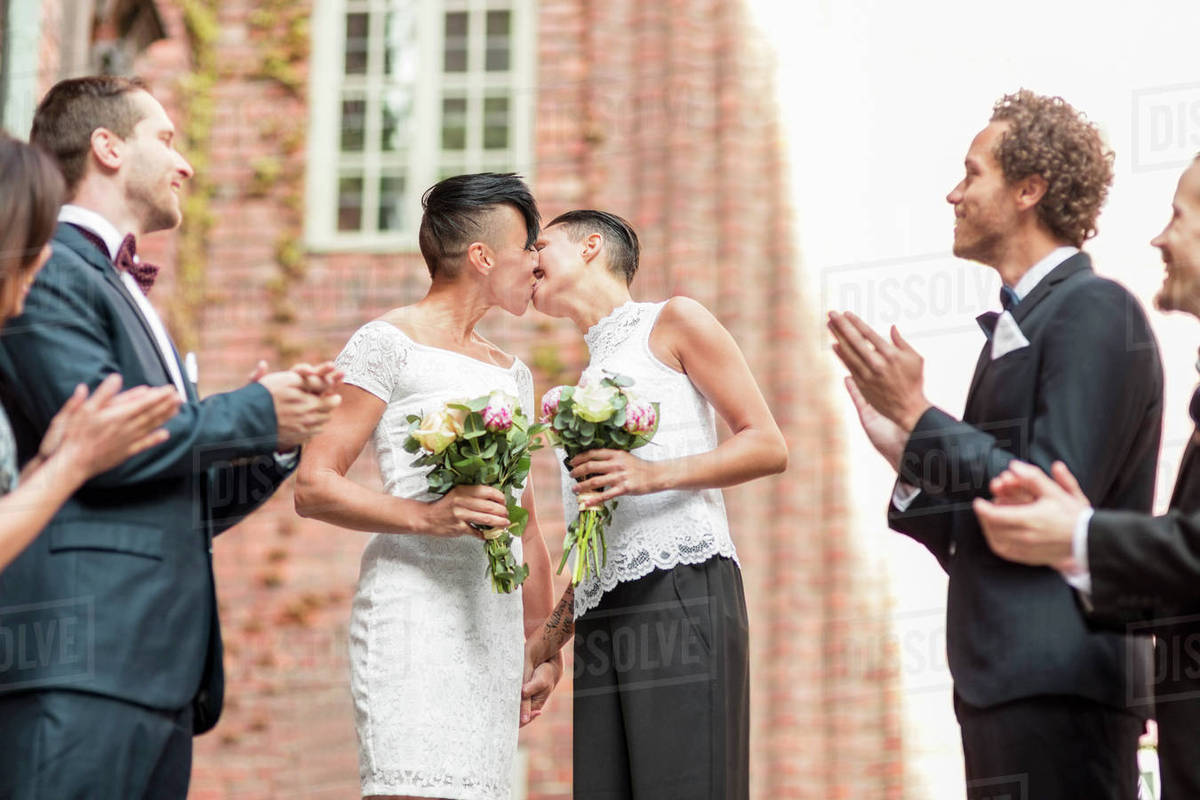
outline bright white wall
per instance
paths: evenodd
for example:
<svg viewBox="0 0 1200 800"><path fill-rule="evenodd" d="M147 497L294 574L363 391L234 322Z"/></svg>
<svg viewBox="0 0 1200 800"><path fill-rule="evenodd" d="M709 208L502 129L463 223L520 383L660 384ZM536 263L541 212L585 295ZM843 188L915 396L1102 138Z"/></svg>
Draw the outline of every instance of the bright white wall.
<svg viewBox="0 0 1200 800"><path fill-rule="evenodd" d="M1192 0L1163 0L1137 5L1111 0L1016 0L988 4L947 0L750 0L778 65L778 98L787 134L803 274L814 303L864 312L880 329L894 321L926 357L927 391L933 402L959 414L982 337L972 317L997 305L994 272L951 258L952 213L943 198L960 178L963 156L973 135L986 124L994 100L1020 87L1062 96L1098 123L1117 154L1115 183L1100 221L1101 234L1088 245L1098 271L1127 285L1149 309L1163 269L1149 240L1167 220L1171 195L1182 167L1200 147L1200 4ZM961 758L943 652L944 575L923 547L887 530L883 516L892 474L861 434L848 401L842 404L850 437L858 546L876 557L889 578L895 601L894 622L900 640L910 764L923 783L912 790L912 797L962 798ZM1166 421L1158 500L1164 506L1184 442L1191 429L1187 414L1200 328L1194 319L1151 312L1166 368Z"/></svg>

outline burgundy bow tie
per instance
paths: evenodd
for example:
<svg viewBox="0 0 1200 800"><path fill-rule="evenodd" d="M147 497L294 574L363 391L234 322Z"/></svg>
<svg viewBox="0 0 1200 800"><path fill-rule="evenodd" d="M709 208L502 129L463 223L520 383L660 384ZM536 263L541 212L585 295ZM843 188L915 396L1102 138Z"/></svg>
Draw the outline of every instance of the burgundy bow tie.
<svg viewBox="0 0 1200 800"><path fill-rule="evenodd" d="M136 241L133 234L128 234L122 241L115 258L114 263L118 270L129 272L144 294L148 294L154 283L160 267L139 260L136 256Z"/></svg>

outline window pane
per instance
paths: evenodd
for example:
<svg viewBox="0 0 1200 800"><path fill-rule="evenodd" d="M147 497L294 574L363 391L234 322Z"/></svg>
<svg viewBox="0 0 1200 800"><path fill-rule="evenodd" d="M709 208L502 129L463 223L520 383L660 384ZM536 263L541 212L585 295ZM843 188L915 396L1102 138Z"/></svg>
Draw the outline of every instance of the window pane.
<svg viewBox="0 0 1200 800"><path fill-rule="evenodd" d="M445 97L443 101L442 116L442 149L447 150L463 150L466 146L466 118L467 104L465 98Z"/></svg>
<svg viewBox="0 0 1200 800"><path fill-rule="evenodd" d="M484 118L483 145L486 150L507 149L509 140L509 99L505 96L494 96L485 98L484 105Z"/></svg>
<svg viewBox="0 0 1200 800"><path fill-rule="evenodd" d="M361 176L343 176L339 178L338 195L338 230L356 232L362 229L362 206L363 180Z"/></svg>
<svg viewBox="0 0 1200 800"><path fill-rule="evenodd" d="M444 60L444 72L465 72L467 68L468 30L468 14L464 12L453 12L445 14Z"/></svg>
<svg viewBox="0 0 1200 800"><path fill-rule="evenodd" d="M341 110L341 140L340 149L344 152L359 152L363 150L365 139L365 122L366 102L361 99L343 99Z"/></svg>
<svg viewBox="0 0 1200 800"><path fill-rule="evenodd" d="M385 152L393 152L406 149L411 142L412 96L407 88L388 91L381 100L381 149Z"/></svg>
<svg viewBox="0 0 1200 800"><path fill-rule="evenodd" d="M414 80L417 66L416 27L416 12L413 4L404 0L393 0L385 17L384 75L390 79L409 83Z"/></svg>
<svg viewBox="0 0 1200 800"><path fill-rule="evenodd" d="M379 196L378 231L397 231L403 228L403 213L405 185L405 177L401 174L384 175L380 178Z"/></svg>
<svg viewBox="0 0 1200 800"><path fill-rule="evenodd" d="M487 15L486 28L486 49L485 70L490 71L507 71L510 67L510 54L511 42L510 35L511 13L507 11L489 11Z"/></svg>
<svg viewBox="0 0 1200 800"><path fill-rule="evenodd" d="M367 64L369 17L367 13L348 13L346 17L346 32L344 72L349 75L356 74L365 74L367 70Z"/></svg>

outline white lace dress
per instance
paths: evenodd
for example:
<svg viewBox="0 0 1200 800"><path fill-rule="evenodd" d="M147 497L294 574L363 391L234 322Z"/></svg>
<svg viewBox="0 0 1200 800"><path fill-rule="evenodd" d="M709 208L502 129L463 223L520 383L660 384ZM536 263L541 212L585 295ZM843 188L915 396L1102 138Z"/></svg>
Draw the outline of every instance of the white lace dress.
<svg viewBox="0 0 1200 800"><path fill-rule="evenodd" d="M604 594L620 583L636 580L657 569L667 570L681 564L698 564L718 555L737 561L722 494L718 488L695 491L672 490L645 495L620 497L606 533L607 561L598 574L576 586L574 610L577 618L596 606ZM660 403L659 428L652 442L632 452L634 456L651 461L679 458L714 450L718 443L713 409L687 376L662 363L650 350L649 337L665 304L626 302L590 328L584 336L591 356L585 375L598 381L608 373L620 373L635 380L632 391L645 401ZM568 522L578 516L577 496L572 491L574 481L564 468L562 475L564 513Z"/></svg>
<svg viewBox="0 0 1200 800"><path fill-rule="evenodd" d="M351 687L355 707L363 795L407 795L468 800L508 800L517 740L524 637L521 593L496 594L485 576L486 559L482 543L474 537L443 538L415 535L374 534L365 549L349 627ZM527 413L534 414L532 374L518 359L507 369L446 350L415 343L394 325L376 319L354 333L336 361L349 382L388 402L372 439L387 494L429 501L424 470L410 466L415 457L402 449L408 430L407 415L429 411L452 399L468 399L501 389L516 397ZM516 540L513 554L521 561L520 540Z"/></svg>

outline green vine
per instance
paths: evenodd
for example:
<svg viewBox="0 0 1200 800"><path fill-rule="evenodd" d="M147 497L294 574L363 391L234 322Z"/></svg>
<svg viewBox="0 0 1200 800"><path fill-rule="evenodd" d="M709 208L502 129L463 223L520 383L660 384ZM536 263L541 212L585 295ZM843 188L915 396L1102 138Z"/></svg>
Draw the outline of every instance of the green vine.
<svg viewBox="0 0 1200 800"><path fill-rule="evenodd" d="M181 5L192 62L191 72L179 80L180 107L187 112L180 131L182 148L196 171L183 202L183 219L177 243L177 286L169 305L169 313L175 338L182 352L199 349L200 316L207 300L205 276L207 263L207 240L214 221L210 207L215 192L215 185L210 175L211 143L214 109L212 94L218 79L216 44L219 32L216 8L219 0L182 0Z"/></svg>
<svg viewBox="0 0 1200 800"><path fill-rule="evenodd" d="M294 125L294 117L280 115L263 124L259 131L260 136L274 146L274 154L254 160L252 164L252 178L245 192L252 197L269 198L279 205L283 228L274 244L273 257L277 271L265 284L269 300L268 329L264 339L284 364L295 361L304 351L303 342L292 337L298 314L290 295L293 288L303 283L307 273L307 254L302 246L304 205L303 186L304 126ZM248 18L252 38L260 47L260 60L256 77L277 84L298 100L303 98L304 72L309 56L308 12L293 0L263 0Z"/></svg>

